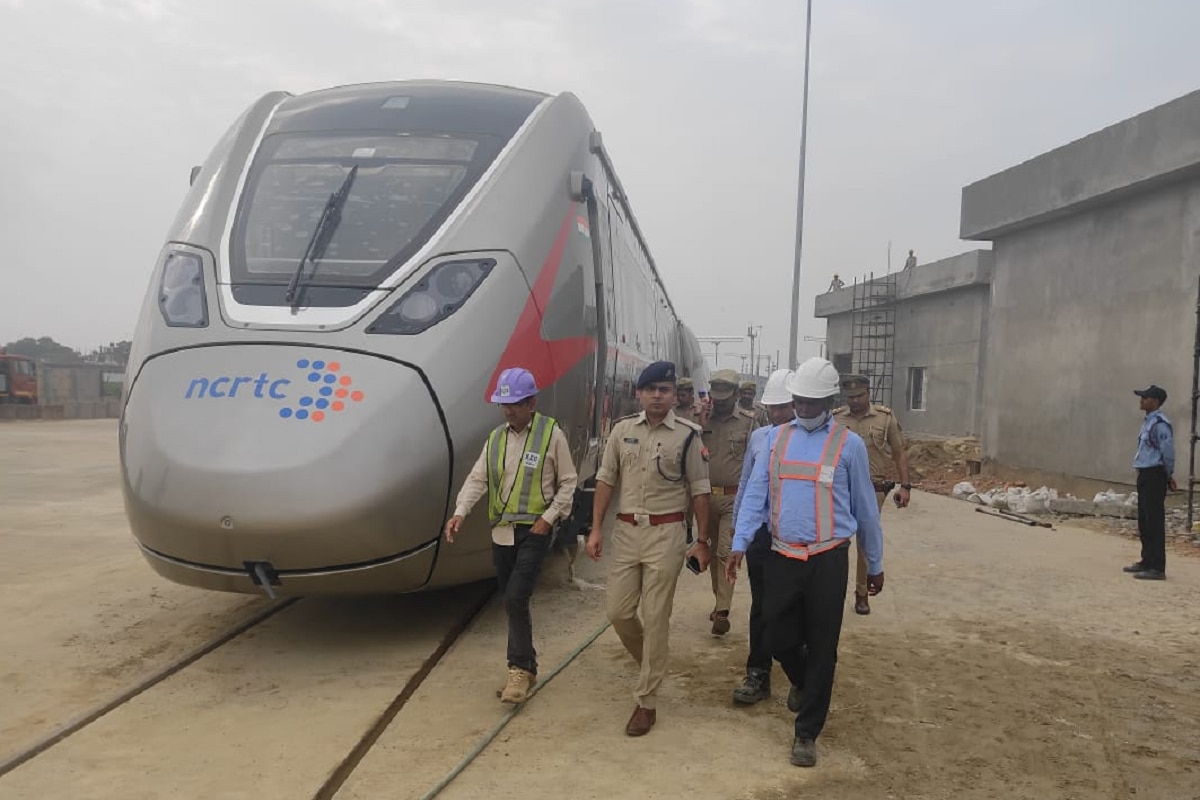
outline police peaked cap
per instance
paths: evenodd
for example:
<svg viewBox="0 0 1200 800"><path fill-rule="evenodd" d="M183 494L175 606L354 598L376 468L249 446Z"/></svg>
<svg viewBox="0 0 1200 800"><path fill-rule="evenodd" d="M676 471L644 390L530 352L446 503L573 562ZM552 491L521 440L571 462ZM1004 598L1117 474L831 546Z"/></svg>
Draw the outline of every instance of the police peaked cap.
<svg viewBox="0 0 1200 800"><path fill-rule="evenodd" d="M667 361L659 361L651 364L644 369L639 376L636 385L636 389L641 389L653 383L666 382L676 383L675 363Z"/></svg>

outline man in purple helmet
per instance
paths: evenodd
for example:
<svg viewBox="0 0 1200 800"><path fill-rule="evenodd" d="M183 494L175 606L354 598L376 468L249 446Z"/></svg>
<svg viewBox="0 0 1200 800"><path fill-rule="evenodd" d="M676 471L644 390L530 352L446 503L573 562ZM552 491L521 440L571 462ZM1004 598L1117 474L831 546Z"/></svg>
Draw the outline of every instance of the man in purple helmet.
<svg viewBox="0 0 1200 800"><path fill-rule="evenodd" d="M508 623L508 680L500 695L502 702L515 704L524 703L537 680L536 652L533 645L529 602L551 539L552 526L570 513L577 482L577 474L565 436L554 419L536 411L537 386L532 373L516 366L502 371L490 400L501 406L506 422L493 430L457 497L455 514L446 522L445 537L451 544L473 506L486 494L493 542L493 559L500 591L505 600Z"/></svg>

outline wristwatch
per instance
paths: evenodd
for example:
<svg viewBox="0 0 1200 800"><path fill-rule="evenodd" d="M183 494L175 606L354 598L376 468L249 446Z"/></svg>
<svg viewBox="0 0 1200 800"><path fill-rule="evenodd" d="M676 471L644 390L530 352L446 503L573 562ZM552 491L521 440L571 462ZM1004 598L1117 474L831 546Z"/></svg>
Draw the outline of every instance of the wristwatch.
<svg viewBox="0 0 1200 800"><path fill-rule="evenodd" d="M910 490L912 489L912 485L907 483L902 483L899 487L905 490Z"/></svg>
<svg viewBox="0 0 1200 800"><path fill-rule="evenodd" d="M695 541L696 544L703 544L706 546L711 546L711 542L710 539L703 539L697 538Z"/></svg>

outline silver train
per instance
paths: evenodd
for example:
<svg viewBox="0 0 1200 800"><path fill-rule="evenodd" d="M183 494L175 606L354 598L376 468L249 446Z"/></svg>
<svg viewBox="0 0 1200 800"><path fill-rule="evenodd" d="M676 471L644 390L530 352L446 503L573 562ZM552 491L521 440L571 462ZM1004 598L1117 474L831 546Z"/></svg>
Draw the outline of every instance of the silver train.
<svg viewBox="0 0 1200 800"><path fill-rule="evenodd" d="M538 408L560 420L581 473L576 508L556 534L567 542L590 524L590 495L600 448L613 419L636 410L633 382L644 364L666 358L703 385L708 379L696 338L675 313L600 136L578 98L491 85L416 81L345 86L299 95L270 92L247 109L192 174L192 183L154 268L138 322L125 383L119 437L125 507L136 542L153 569L172 581L214 590L289 595L410 592L473 582L493 574L485 506L481 501L454 546L439 538L459 487L500 415L487 401L500 369L516 365L532 370L542 388Z"/></svg>

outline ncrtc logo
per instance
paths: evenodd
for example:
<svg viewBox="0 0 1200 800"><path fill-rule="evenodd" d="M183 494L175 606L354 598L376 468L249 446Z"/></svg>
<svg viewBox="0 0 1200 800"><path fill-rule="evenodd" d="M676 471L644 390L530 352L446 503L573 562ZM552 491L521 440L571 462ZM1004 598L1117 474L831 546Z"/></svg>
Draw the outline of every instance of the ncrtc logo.
<svg viewBox="0 0 1200 800"><path fill-rule="evenodd" d="M306 376L295 380L302 385L306 385L310 393L297 397L294 408L291 402L278 409L280 418L319 422L324 421L329 414L344 411L349 403L360 403L365 396L361 390L350 388L353 383L352 377L342 372L340 363L320 360L299 359L295 365ZM271 377L265 371L256 378L247 376L223 376L215 378L196 378L191 381L184 399L238 399L240 387L244 387L239 397L247 399L289 400L291 395L283 389L293 383L292 379Z"/></svg>

